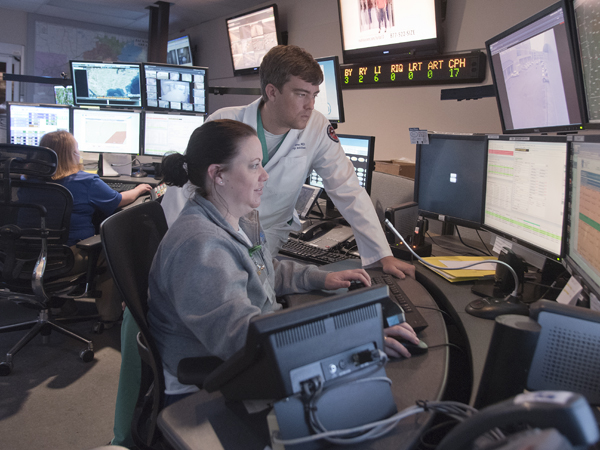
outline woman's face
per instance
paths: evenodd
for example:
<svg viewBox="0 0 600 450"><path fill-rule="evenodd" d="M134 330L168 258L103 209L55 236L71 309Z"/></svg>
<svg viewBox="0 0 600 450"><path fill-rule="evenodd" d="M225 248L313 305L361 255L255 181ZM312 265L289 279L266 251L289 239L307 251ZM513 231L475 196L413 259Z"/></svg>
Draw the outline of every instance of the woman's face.
<svg viewBox="0 0 600 450"><path fill-rule="evenodd" d="M261 202L261 197L265 183L269 176L262 166L262 147L259 140L255 135L241 140L238 145L238 152L229 165L228 170L220 173L216 179L216 196L224 200L229 214L237 219L244 216L259 206Z"/></svg>

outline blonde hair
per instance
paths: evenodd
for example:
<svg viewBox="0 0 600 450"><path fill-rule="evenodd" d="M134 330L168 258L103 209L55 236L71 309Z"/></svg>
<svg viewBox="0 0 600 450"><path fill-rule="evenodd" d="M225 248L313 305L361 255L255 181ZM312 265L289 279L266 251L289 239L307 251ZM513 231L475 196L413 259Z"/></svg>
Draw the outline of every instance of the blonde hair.
<svg viewBox="0 0 600 450"><path fill-rule="evenodd" d="M83 169L83 167L79 162L78 144L73 135L66 131L61 130L44 134L39 144L41 147L48 147L56 152L58 159L57 169L52 178L54 180L62 179Z"/></svg>

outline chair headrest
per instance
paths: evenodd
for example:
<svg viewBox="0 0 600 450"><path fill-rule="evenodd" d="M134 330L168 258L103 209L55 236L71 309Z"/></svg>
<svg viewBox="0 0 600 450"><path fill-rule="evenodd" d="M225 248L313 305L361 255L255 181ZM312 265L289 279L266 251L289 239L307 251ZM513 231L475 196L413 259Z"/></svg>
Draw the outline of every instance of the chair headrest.
<svg viewBox="0 0 600 450"><path fill-rule="evenodd" d="M5 176L7 168L8 161L12 161L8 169L8 174L14 174L25 175L35 177L49 178L56 172L58 159L56 153L52 150L46 147L12 144L0 144L0 177Z"/></svg>

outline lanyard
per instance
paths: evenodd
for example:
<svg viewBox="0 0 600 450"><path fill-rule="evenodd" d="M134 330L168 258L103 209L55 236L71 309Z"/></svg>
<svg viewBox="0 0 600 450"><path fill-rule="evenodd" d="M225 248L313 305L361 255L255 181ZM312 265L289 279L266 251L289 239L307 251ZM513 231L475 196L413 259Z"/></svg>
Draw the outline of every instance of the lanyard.
<svg viewBox="0 0 600 450"><path fill-rule="evenodd" d="M269 156L267 146L264 129L261 116L260 107L257 110L257 134L259 139L261 143L263 155L262 162L263 168L267 164L269 160ZM289 131L285 133L285 134L281 140L273 150L273 155L277 151L287 136Z"/></svg>

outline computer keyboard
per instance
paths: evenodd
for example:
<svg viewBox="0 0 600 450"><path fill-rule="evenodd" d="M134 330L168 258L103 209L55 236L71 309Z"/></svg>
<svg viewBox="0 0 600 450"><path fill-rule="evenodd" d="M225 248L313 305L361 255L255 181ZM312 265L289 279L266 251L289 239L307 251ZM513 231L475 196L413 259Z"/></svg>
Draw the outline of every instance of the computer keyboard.
<svg viewBox="0 0 600 450"><path fill-rule="evenodd" d="M390 275L382 274L382 275L370 277L372 285L380 285L387 284L389 288L392 299L396 301L401 306L404 311L406 322L417 332L419 332L428 326L427 322L413 304L409 298L397 283L397 279Z"/></svg>
<svg viewBox="0 0 600 450"><path fill-rule="evenodd" d="M135 183L114 182L109 181L105 183L109 186L109 187L118 192L121 192L126 191L132 189L136 187Z"/></svg>
<svg viewBox="0 0 600 450"><path fill-rule="evenodd" d="M290 237L288 241L280 250L280 254L293 257L298 259L317 264L328 264L348 259L358 259L357 256L350 254L344 254L325 249L319 248L309 245L302 241Z"/></svg>

